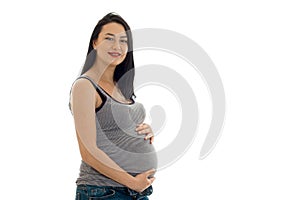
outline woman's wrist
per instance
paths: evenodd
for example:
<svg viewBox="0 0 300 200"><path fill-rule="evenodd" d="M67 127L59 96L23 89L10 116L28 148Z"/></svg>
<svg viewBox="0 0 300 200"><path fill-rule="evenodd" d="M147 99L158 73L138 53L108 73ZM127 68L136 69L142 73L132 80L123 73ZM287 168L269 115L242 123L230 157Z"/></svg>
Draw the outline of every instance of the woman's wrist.
<svg viewBox="0 0 300 200"><path fill-rule="evenodd" d="M136 181L135 177L127 173L128 176L126 177L124 185L129 188L132 189L134 189L136 184Z"/></svg>

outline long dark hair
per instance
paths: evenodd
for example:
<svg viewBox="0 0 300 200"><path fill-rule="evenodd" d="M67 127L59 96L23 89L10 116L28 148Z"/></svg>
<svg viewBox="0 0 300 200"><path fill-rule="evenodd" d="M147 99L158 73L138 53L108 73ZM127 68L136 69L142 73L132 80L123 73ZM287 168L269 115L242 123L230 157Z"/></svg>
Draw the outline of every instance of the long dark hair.
<svg viewBox="0 0 300 200"><path fill-rule="evenodd" d="M102 19L100 19L94 29L90 39L88 50L85 62L81 71L80 76L86 72L91 68L95 61L96 57L96 52L93 47L93 42L97 39L99 34L101 31L103 26L109 23L113 22L121 24L124 28L127 36L128 47L128 51L126 56L122 63L116 66L114 73L113 80L117 82L120 89L122 93L126 99L132 99L133 95L135 98L134 89L133 85L135 72L133 54L133 47L132 34L129 26L123 18L119 15L113 12L106 14Z"/></svg>

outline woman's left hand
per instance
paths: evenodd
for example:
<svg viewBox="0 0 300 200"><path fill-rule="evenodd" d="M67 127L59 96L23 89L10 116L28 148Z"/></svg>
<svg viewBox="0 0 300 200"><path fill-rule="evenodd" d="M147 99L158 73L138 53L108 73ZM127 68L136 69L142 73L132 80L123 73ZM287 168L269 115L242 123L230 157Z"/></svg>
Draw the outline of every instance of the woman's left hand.
<svg viewBox="0 0 300 200"><path fill-rule="evenodd" d="M146 135L144 139L146 139L144 140L150 139L150 144L152 144L154 140L154 135L150 126L151 125L145 124L147 123L143 123L136 126L138 127L135 129L138 133L139 134L144 134Z"/></svg>

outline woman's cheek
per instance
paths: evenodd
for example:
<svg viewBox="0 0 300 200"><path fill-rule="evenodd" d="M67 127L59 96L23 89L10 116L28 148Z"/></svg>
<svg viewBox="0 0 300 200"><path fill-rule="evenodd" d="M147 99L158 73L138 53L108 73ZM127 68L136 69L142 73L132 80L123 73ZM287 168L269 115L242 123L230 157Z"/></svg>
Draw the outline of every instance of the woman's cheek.
<svg viewBox="0 0 300 200"><path fill-rule="evenodd" d="M126 54L125 54L123 55L122 56L120 60L121 60L122 63L126 57Z"/></svg>

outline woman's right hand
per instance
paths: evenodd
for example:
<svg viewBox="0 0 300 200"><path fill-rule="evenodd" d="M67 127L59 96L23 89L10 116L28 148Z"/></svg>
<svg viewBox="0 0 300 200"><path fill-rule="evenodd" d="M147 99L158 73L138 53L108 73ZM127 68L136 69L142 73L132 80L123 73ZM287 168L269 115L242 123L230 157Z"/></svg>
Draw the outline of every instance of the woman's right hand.
<svg viewBox="0 0 300 200"><path fill-rule="evenodd" d="M135 176L134 179L135 180L131 188L132 189L138 192L142 192L143 191L151 185L155 179L155 177L151 176L154 174L156 170L154 169L152 169L142 173Z"/></svg>

